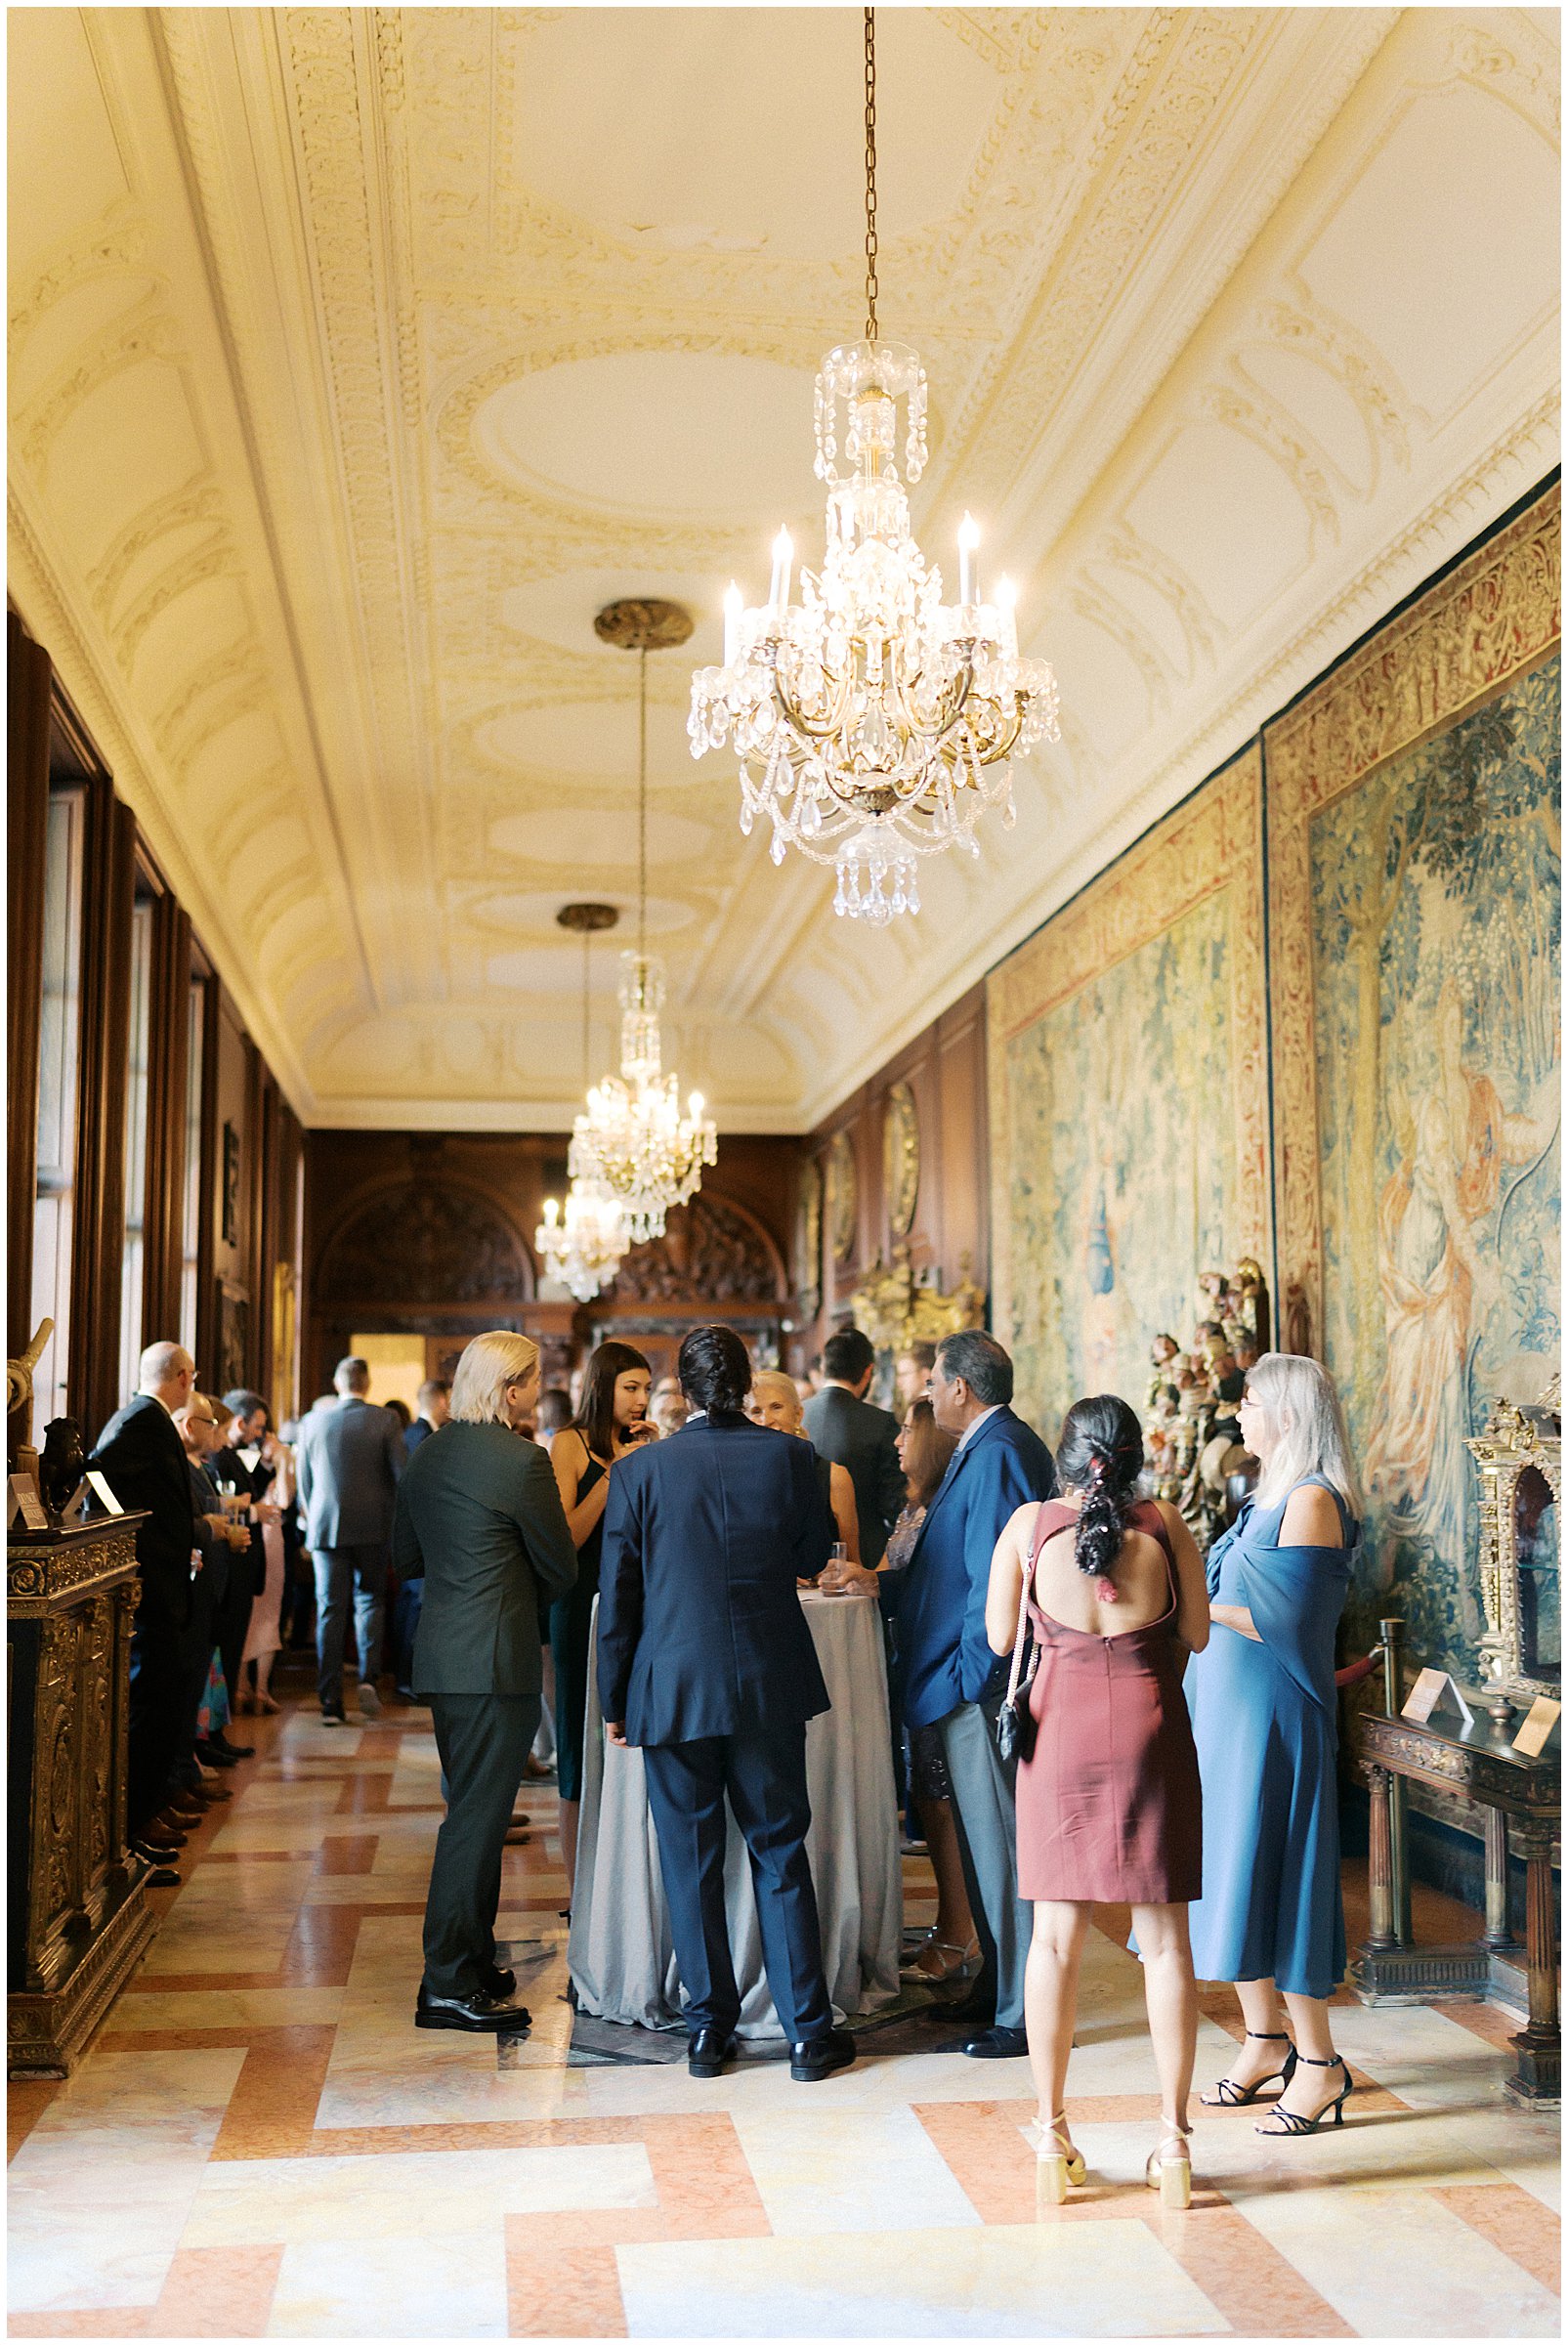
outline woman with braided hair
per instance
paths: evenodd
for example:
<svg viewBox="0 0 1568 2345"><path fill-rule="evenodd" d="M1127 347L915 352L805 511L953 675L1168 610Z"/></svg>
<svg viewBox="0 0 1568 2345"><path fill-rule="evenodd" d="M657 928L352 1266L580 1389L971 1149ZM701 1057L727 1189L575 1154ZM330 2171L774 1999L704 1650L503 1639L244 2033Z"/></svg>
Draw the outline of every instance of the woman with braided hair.
<svg viewBox="0 0 1568 2345"><path fill-rule="evenodd" d="M1065 2122L1065 2080L1073 2037L1080 1962L1093 1903L1131 1905L1162 2095L1161 2138L1147 2174L1166 2204L1190 2203L1187 2106L1196 2047L1197 2009L1186 1908L1202 1892L1202 1808L1198 1764L1181 1680L1186 1656L1208 1642L1208 1603L1202 1557L1174 1507L1136 1496L1144 1450L1137 1416L1116 1395L1081 1399L1066 1414L1057 1458L1061 1496L1017 1510L1001 1535L993 1561L985 1624L993 1650L1011 1652L1027 1622L1038 1655L1027 1700L1034 1747L1022 1756L1016 1780L1019 1894L1035 1902L1026 1983L1026 2026L1039 2101L1034 2135L1043 2191L1058 2202L1086 2173Z"/></svg>

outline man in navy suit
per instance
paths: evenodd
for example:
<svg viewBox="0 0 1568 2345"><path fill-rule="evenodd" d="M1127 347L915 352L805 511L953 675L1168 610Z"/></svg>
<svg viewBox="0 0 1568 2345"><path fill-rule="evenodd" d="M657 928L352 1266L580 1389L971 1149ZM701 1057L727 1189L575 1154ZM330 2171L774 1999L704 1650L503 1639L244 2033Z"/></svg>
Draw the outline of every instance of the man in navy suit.
<svg viewBox="0 0 1568 2345"><path fill-rule="evenodd" d="M822 1952L819 1913L805 1845L811 1819L805 1765L806 1722L830 1706L795 1583L824 1569L836 1534L810 1444L749 1423L742 1412L752 1375L744 1345L730 1328L698 1328L682 1343L677 1372L692 1413L680 1432L614 1463L604 1518L598 1635L598 1687L610 1741L642 1748L678 1966L688 2000L691 2073L716 2077L733 2055L740 2004L725 1911L726 1794L747 1843L770 1989L791 2053L791 2077L816 2081L854 2060L853 2037L834 2027Z"/></svg>
<svg viewBox="0 0 1568 2345"><path fill-rule="evenodd" d="M982 1331L965 1331L942 1342L929 1383L936 1422L960 1441L927 1512L910 1563L900 1608L900 1643L905 1672L905 1714L910 1727L938 1726L950 1776L972 1908L985 1954L985 1965L964 2017L990 2022L960 2046L972 2058L1025 2057L1024 1972L1032 1930L1032 1911L1018 1897L1013 1769L1003 1766L995 1734L1009 1666L991 1652L984 1618L993 1549L1017 1507L1054 1495L1057 1485L1052 1454L1011 1408L1013 1365L1001 1344Z"/></svg>

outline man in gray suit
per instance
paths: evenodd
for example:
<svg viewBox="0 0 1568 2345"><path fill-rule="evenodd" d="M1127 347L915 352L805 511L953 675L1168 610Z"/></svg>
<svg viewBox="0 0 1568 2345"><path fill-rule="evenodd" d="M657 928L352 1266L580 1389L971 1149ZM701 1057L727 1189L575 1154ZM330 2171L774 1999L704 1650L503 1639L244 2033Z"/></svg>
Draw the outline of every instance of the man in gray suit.
<svg viewBox="0 0 1568 2345"><path fill-rule="evenodd" d="M538 1348L520 1334L496 1331L474 1338L461 1356L451 1389L451 1419L418 1448L399 1491L393 1543L400 1575L423 1576L425 1591L412 1670L416 1695L430 1704L448 1806L432 1866L424 1932L424 1972L415 2014L417 2026L474 2032L511 2032L529 2025L529 2012L514 2002L515 1975L497 1964L494 1932L507 1829L541 1713L540 1607L570 1592L578 1574L576 1554L547 1455L519 1431L530 1419L538 1387Z"/></svg>
<svg viewBox="0 0 1568 2345"><path fill-rule="evenodd" d="M868 1336L853 1326L833 1333L823 1353L824 1385L804 1407L804 1430L820 1454L849 1470L855 1490L862 1562L869 1570L878 1567L906 1498L906 1484L896 1446L899 1423L891 1413L868 1403L866 1397L874 1372L875 1354Z"/></svg>
<svg viewBox="0 0 1568 2345"><path fill-rule="evenodd" d="M360 1676L360 1708L367 1720L381 1715L375 1682L380 1670L390 1541L398 1483L404 1461L402 1433L393 1413L368 1402L369 1370L365 1360L350 1356L340 1361L333 1377L338 1399L313 1410L302 1425L297 1456L298 1505L304 1527L304 1543L314 1557L318 1605L318 1691L324 1725L344 1725L342 1679L349 1600L352 1587Z"/></svg>

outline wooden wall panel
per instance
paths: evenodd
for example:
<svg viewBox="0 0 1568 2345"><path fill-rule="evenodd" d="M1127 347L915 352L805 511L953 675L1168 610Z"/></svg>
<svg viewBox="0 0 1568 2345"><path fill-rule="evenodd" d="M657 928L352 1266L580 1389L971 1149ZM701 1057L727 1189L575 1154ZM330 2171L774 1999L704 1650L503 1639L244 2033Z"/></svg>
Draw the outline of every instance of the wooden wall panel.
<svg viewBox="0 0 1568 2345"><path fill-rule="evenodd" d="M37 1132L45 873L49 779L51 667L47 653L27 636L17 614L8 614L8 1108L7 1324L9 1352L14 1356L23 1351L32 1334L31 1275Z"/></svg>
<svg viewBox="0 0 1568 2345"><path fill-rule="evenodd" d="M326 1131L305 1134L305 1281L301 1376L305 1400L327 1387L332 1368L356 1334L407 1333L448 1349L487 1326L514 1325L540 1340L549 1375L559 1378L586 1345L619 1329L660 1354L683 1328L705 1315L734 1318L751 1335L776 1335L788 1313L788 1235L799 1140L749 1135L719 1139L719 1164L705 1174L695 1216L672 1214L668 1241L630 1257L618 1288L584 1308L539 1298L532 1243L546 1195L565 1193L567 1135ZM744 1295L719 1291L726 1277L746 1287ZM721 1263L715 1286L703 1267Z"/></svg>

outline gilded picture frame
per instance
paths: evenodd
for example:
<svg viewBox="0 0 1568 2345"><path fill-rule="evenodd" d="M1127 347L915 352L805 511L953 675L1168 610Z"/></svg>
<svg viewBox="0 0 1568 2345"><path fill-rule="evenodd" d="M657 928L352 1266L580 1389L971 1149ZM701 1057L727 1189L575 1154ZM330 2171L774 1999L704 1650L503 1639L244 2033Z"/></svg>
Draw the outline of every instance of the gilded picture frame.
<svg viewBox="0 0 1568 2345"><path fill-rule="evenodd" d="M918 1114L914 1092L907 1081L893 1083L885 1098L883 1126L883 1184L891 1237L896 1240L908 1236L913 1222L919 1187L920 1154Z"/></svg>
<svg viewBox="0 0 1568 2345"><path fill-rule="evenodd" d="M828 1240L834 1262L846 1262L853 1253L858 1225L858 1172L852 1136L843 1129L833 1135L826 1158L826 1209Z"/></svg>

